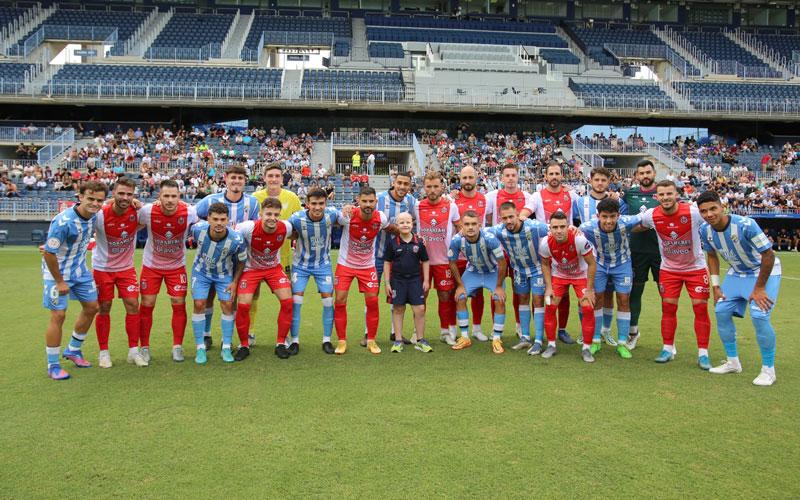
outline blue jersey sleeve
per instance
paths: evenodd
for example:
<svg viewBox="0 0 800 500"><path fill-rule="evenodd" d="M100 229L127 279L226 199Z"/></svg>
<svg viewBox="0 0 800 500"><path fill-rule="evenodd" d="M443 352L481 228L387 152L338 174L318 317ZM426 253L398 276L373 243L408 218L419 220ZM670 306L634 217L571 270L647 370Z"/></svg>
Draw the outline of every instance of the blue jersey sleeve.
<svg viewBox="0 0 800 500"><path fill-rule="evenodd" d="M195 207L197 215L200 219L207 219L208 215L208 212L210 204L210 196L206 196L199 201Z"/></svg>
<svg viewBox="0 0 800 500"><path fill-rule="evenodd" d="M452 240L449 249L448 253L448 257L449 261L457 261L460 253L461 241L461 235L456 235Z"/></svg>
<svg viewBox="0 0 800 500"><path fill-rule="evenodd" d="M627 230L631 230L635 227L641 224L642 220L641 215L636 214L638 215L630 216L625 215L620 218L620 222L625 226Z"/></svg>
<svg viewBox="0 0 800 500"><path fill-rule="evenodd" d="M46 242L43 249L49 253L57 254L61 245L68 241L70 228L72 226L67 218L60 214L51 222Z"/></svg>
<svg viewBox="0 0 800 500"><path fill-rule="evenodd" d="M238 245L236 258L238 262L243 263L248 260L248 247L245 240L243 236L237 232L236 235L237 243Z"/></svg>
<svg viewBox="0 0 800 500"><path fill-rule="evenodd" d="M708 223L702 223L698 231L701 244L702 250L706 252L713 252L717 250L713 246L709 236L709 229L710 227Z"/></svg>
<svg viewBox="0 0 800 500"><path fill-rule="evenodd" d="M594 230L594 226L591 221L587 221L580 225L579 229L584 235L587 240L594 246L594 241L595 235Z"/></svg>
<svg viewBox="0 0 800 500"><path fill-rule="evenodd" d="M619 197L618 201L620 206L620 212L619 210L620 215L628 215L628 206L623 197Z"/></svg>
<svg viewBox="0 0 800 500"><path fill-rule="evenodd" d="M743 224L743 233L748 240L756 249L760 254L772 248L772 244L770 241L758 225L754 219L746 218Z"/></svg>
<svg viewBox="0 0 800 500"><path fill-rule="evenodd" d="M492 252L494 256L498 259L504 259L503 249L501 246L499 241L496 237L492 231L486 231L485 235L487 246Z"/></svg>
<svg viewBox="0 0 800 500"><path fill-rule="evenodd" d="M260 211L260 206L258 201L253 195L248 195L251 201L250 208L248 216L248 220L252 220L255 221L259 219Z"/></svg>

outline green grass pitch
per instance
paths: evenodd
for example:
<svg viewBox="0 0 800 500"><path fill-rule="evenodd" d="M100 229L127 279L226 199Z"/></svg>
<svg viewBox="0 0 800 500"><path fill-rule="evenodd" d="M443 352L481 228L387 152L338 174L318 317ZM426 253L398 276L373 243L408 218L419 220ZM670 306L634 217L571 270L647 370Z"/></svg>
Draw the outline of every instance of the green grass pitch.
<svg viewBox="0 0 800 500"><path fill-rule="evenodd" d="M800 461L800 343L794 311L800 311L800 255L781 253L785 275L773 322L778 333L777 384L769 389L751 385L761 363L749 319L737 322L744 373L716 377L697 369L691 310L685 297L679 310L676 361L663 366L652 361L660 349L660 308L655 285L648 285L641 327L643 337L631 360L623 361L605 345L593 366L581 362L577 346L559 346L559 355L548 361L509 350L502 356L493 355L488 344L475 343L469 351L455 352L439 342L436 309L428 316L428 336L435 350L431 355L408 349L402 354L388 353L388 315L383 305L379 341L385 353L373 357L357 344L364 323L363 301L354 284L350 302L350 351L342 358L321 352L321 306L317 293L309 293L304 306L300 356L282 361L273 356L277 303L268 293L262 297L257 325L257 344L247 362L224 366L219 357L219 311L215 316L215 344L206 367L194 365L190 324L185 342L187 361L179 365L170 361L169 304L162 295L155 311L152 365L145 369L127 365L122 303L114 303L111 348L114 368L69 369L73 380L57 383L46 378L43 334L48 315L41 307L40 257L33 247L0 249L0 297L2 324L0 389L3 430L0 434L0 498L96 497L358 497L413 498L438 497L684 497L798 498ZM715 327L710 348L713 364L725 358ZM84 351L96 363L97 345L93 327ZM71 302L66 327L71 328L78 306ZM578 333L577 313L572 312L569 331ZM509 347L514 334L509 322L504 339Z"/></svg>

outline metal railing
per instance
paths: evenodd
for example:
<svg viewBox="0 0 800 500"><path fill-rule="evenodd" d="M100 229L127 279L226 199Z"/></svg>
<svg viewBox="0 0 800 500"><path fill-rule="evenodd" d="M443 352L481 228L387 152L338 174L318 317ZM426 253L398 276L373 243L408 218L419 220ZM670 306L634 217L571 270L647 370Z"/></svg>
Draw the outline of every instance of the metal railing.
<svg viewBox="0 0 800 500"><path fill-rule="evenodd" d="M640 153L645 152L647 148L647 144L630 144L623 140L610 142L593 140L589 138L584 138L580 141L596 153Z"/></svg>
<svg viewBox="0 0 800 500"><path fill-rule="evenodd" d="M23 167L30 166L34 166L38 165L38 160L22 159L0 159L0 165L2 165L11 168L16 166Z"/></svg>
<svg viewBox="0 0 800 500"><path fill-rule="evenodd" d="M158 60L189 61L205 61L214 58L221 58L222 44L218 43L210 43L200 47L182 47L160 46L151 46L145 51L144 58L149 61Z"/></svg>
<svg viewBox="0 0 800 500"><path fill-rule="evenodd" d="M60 205L58 199L46 200L31 198L24 198L8 199L0 198L0 220L50 220L58 214Z"/></svg>
<svg viewBox="0 0 800 500"><path fill-rule="evenodd" d="M682 75L689 77L697 77L701 76L700 70L695 67L671 48L664 44L658 45L652 44L622 44L610 43L604 45L604 49L608 51L617 58L629 58L657 60L661 59L669 61Z"/></svg>
<svg viewBox="0 0 800 500"><path fill-rule="evenodd" d="M340 145L357 146L400 146L411 147L413 143L413 134L398 133L394 134L390 132L331 132L331 141L334 146Z"/></svg>
<svg viewBox="0 0 800 500"><path fill-rule="evenodd" d="M654 157L674 172L677 172L685 168L685 161L660 145L655 143L651 143L647 145L646 152Z"/></svg>
<svg viewBox="0 0 800 500"><path fill-rule="evenodd" d="M61 129L46 127L0 127L0 142L10 142L14 144L23 143L37 143L41 144L53 141L59 137L67 130L72 130L74 135L74 129Z"/></svg>
<svg viewBox="0 0 800 500"><path fill-rule="evenodd" d="M604 159L591 148L579 139L575 138L573 141L572 148L573 152L583 160L585 164L593 168L604 167Z"/></svg>
<svg viewBox="0 0 800 500"><path fill-rule="evenodd" d="M104 45L115 45L118 40L118 29L113 27L97 26L87 26L53 25L45 24L30 36L21 44L10 48L9 55L19 55L28 56L46 40L89 41L103 42Z"/></svg>
<svg viewBox="0 0 800 500"><path fill-rule="evenodd" d="M364 157L363 156L361 166L354 169L351 163L335 163L335 170L336 174L342 174L371 175L389 175L390 170L393 166L399 170L397 171L403 171L407 169L406 165L396 164L376 164L373 173L369 173Z"/></svg>
<svg viewBox="0 0 800 500"><path fill-rule="evenodd" d="M72 128L67 128L62 134L40 149L37 153L37 158L40 165L44 165L63 153L73 145L75 141L75 130Z"/></svg>

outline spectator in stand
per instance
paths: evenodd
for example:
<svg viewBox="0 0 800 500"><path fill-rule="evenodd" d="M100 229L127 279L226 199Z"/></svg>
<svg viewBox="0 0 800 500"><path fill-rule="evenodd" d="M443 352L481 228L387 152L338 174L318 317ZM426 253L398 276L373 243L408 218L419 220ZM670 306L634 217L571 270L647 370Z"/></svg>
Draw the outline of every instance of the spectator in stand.
<svg viewBox="0 0 800 500"><path fill-rule="evenodd" d="M359 171L359 170L361 166L361 157L359 152L357 149L353 155L351 159L352 170L355 172Z"/></svg>
<svg viewBox="0 0 800 500"><path fill-rule="evenodd" d="M367 174L371 176L376 174L375 173L375 166L376 158L373 152L369 151L366 162L367 170Z"/></svg>

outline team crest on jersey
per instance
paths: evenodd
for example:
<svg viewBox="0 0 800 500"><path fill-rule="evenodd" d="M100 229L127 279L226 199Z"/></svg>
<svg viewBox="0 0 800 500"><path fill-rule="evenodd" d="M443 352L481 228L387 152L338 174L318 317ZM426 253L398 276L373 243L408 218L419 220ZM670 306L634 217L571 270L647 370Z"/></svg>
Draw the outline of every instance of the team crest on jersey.
<svg viewBox="0 0 800 500"><path fill-rule="evenodd" d="M477 203L477 206L482 208L484 206L484 202L479 200Z"/></svg>
<svg viewBox="0 0 800 500"><path fill-rule="evenodd" d="M179 217L178 219L178 223L179 225L183 225L184 223L184 219L183 217Z"/></svg>
<svg viewBox="0 0 800 500"><path fill-rule="evenodd" d="M372 224L372 229L374 230L378 230L379 228L379 224L375 223Z"/></svg>
<svg viewBox="0 0 800 500"><path fill-rule="evenodd" d="M284 237L283 235L278 235L276 239L279 242L283 241Z"/></svg>
<svg viewBox="0 0 800 500"><path fill-rule="evenodd" d="M669 236L673 239L678 239L679 235L674 231L672 231Z"/></svg>
<svg viewBox="0 0 800 500"><path fill-rule="evenodd" d="M680 219L680 223L683 224L687 224L688 222L688 218L685 216L681 216Z"/></svg>
<svg viewBox="0 0 800 500"><path fill-rule="evenodd" d="M740 240L739 239L738 235L734 234L733 233L730 237L731 241L735 243L736 243ZM709 239L711 239L710 237Z"/></svg>
<svg viewBox="0 0 800 500"><path fill-rule="evenodd" d="M445 214L447 211L447 207L442 207L441 209L441 213Z"/></svg>
<svg viewBox="0 0 800 500"><path fill-rule="evenodd" d="M131 214L129 217L129 221L131 221L131 222L135 220L135 215Z"/></svg>
<svg viewBox="0 0 800 500"><path fill-rule="evenodd" d="M419 247L418 245L414 245L413 247L412 245L412 250L414 253L418 253L419 249Z"/></svg>

